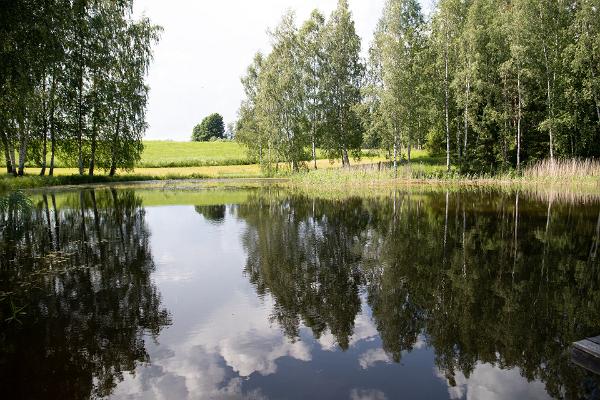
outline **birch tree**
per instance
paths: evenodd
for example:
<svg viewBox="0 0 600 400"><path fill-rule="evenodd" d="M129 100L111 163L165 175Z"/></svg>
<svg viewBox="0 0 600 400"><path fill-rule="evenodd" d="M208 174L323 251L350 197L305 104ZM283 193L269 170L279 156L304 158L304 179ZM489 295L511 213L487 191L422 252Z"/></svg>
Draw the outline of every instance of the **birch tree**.
<svg viewBox="0 0 600 400"><path fill-rule="evenodd" d="M361 87L364 74L364 66L360 57L361 41L357 34L347 0L338 0L338 5L327 22L324 33L325 67L323 73L323 90L325 94L324 108L325 116L325 128L322 145L330 159L340 157L344 166L350 166L349 152L353 152L355 156L359 156L362 143L362 130L361 123L357 108L361 101Z"/></svg>

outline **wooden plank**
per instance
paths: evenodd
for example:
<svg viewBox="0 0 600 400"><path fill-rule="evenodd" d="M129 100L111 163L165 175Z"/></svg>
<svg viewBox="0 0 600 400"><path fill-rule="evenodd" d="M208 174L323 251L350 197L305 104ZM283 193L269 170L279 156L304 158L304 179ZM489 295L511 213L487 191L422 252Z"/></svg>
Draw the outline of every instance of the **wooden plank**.
<svg viewBox="0 0 600 400"><path fill-rule="evenodd" d="M593 356L600 358L600 344L598 344L594 342L587 339L586 339L573 343L574 347Z"/></svg>
<svg viewBox="0 0 600 400"><path fill-rule="evenodd" d="M571 361L576 365L594 373L600 375L600 359L596 357L588 355L589 353L580 350L574 347L571 351Z"/></svg>
<svg viewBox="0 0 600 400"><path fill-rule="evenodd" d="M586 339L600 345L600 336L595 336L597 337L592 337Z"/></svg>

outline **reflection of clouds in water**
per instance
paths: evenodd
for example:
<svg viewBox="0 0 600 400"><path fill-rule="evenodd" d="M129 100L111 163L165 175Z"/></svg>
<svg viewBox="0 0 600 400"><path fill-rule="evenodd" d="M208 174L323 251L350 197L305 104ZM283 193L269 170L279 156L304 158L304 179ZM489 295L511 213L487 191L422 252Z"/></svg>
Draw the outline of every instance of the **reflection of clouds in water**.
<svg viewBox="0 0 600 400"><path fill-rule="evenodd" d="M366 351L361 354L358 359L361 369L367 369L379 362L382 362L388 364L392 362L391 358L388 355L382 348L374 348ZM423 335L419 335L413 347L414 350L418 350L424 348L426 345L425 337Z"/></svg>
<svg viewBox="0 0 600 400"><path fill-rule="evenodd" d="M373 340L378 336L378 332L370 316L363 312L358 315L355 320L354 332L350 339L349 343L350 347L363 340ZM328 329L318 340L319 344L324 351L336 351L338 348L336 339Z"/></svg>
<svg viewBox="0 0 600 400"><path fill-rule="evenodd" d="M245 332L239 336L235 337L229 337L220 342L216 350L225 360L240 376L246 377L257 371L262 375L269 375L275 373L277 369L275 361L282 357L288 356L298 360L307 361L311 361L311 355L309 350L305 343L301 342L292 343L280 333L266 332L261 332L254 330Z"/></svg>
<svg viewBox="0 0 600 400"><path fill-rule="evenodd" d="M370 349L363 353L359 357L359 364L362 369L367 369L369 368L378 362L390 363L391 361L389 357L386 353L381 347L376 349Z"/></svg>
<svg viewBox="0 0 600 400"><path fill-rule="evenodd" d="M126 375L124 381L115 389L114 398L174 399L199 398L222 399L261 399L265 397L258 391L243 394L241 377L247 377L254 373L265 375L274 374L277 370L276 360L286 356L305 361L311 361L310 348L303 342L299 341L294 343L287 339L280 330L270 326L268 311L273 304L261 307L253 300L241 295L232 296L231 302L209 318L210 323L197 326L183 342L169 345L164 344L150 354L152 365L138 367L134 375ZM231 377L231 370L237 373L238 377Z"/></svg>
<svg viewBox="0 0 600 400"><path fill-rule="evenodd" d="M425 348L427 343L425 338L422 334L417 337L417 340L413 346L413 349L418 350Z"/></svg>
<svg viewBox="0 0 600 400"><path fill-rule="evenodd" d="M350 400L387 400L387 396L381 391L372 389L352 389L349 396Z"/></svg>
<svg viewBox="0 0 600 400"><path fill-rule="evenodd" d="M447 388L451 399L484 399L488 400L531 399L550 399L542 382L537 380L529 383L526 378L522 377L518 368L514 368L509 370L504 370L491 364L484 364L478 363L470 377L466 378L461 372L457 372L455 376L456 386ZM441 379L447 381L442 372L436 369L436 375Z"/></svg>

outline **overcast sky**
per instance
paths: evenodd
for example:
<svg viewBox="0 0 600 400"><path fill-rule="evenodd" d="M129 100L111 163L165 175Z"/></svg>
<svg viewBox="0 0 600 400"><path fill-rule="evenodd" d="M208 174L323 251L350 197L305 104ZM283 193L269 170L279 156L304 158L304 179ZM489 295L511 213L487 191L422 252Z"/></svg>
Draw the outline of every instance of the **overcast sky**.
<svg viewBox="0 0 600 400"><path fill-rule="evenodd" d="M155 57L149 73L148 82L151 88L147 118L149 126L145 139L188 140L195 124L208 114L217 112L223 115L226 123L234 121L243 95L240 79L257 50L267 52L269 48L267 29L276 26L287 9L295 10L298 22L306 20L315 7L328 16L336 6L337 0L142 0L135 0L135 14L143 14L164 28L160 42L155 48ZM368 47L374 29L380 16L385 0L349 0L358 33L362 39L363 50ZM427 13L433 0L420 0Z"/></svg>

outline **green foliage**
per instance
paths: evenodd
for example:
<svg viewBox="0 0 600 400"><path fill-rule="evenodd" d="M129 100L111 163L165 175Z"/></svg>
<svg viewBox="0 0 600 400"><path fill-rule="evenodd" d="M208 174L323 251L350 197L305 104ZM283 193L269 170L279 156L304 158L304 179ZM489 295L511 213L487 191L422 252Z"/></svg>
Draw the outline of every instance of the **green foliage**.
<svg viewBox="0 0 600 400"><path fill-rule="evenodd" d="M419 116L424 114L424 93L419 93L425 84L422 71L425 67L423 63L424 19L418 2L414 0L392 0L387 2L376 32L370 60L371 66L370 70L374 102L371 120L371 129L378 131L383 145L393 148L395 162L403 144L407 146L409 157L411 147L418 142L423 142L423 131L425 124L419 122Z"/></svg>
<svg viewBox="0 0 600 400"><path fill-rule="evenodd" d="M364 75L364 66L360 56L361 44L360 38L356 32L354 23L347 0L339 0L337 7L331 15L325 27L323 39L323 45L325 53L325 62L322 82L325 99L324 107L325 117L325 133L323 137L323 148L331 159L340 157L344 166L350 165L348 151L358 158L362 146L363 134L358 108L361 102L361 88Z"/></svg>
<svg viewBox="0 0 600 400"><path fill-rule="evenodd" d="M214 113L202 119L202 122L194 127L192 135L192 140L197 142L208 141L218 139L224 139L225 129L223 118L220 114Z"/></svg>
<svg viewBox="0 0 600 400"><path fill-rule="evenodd" d="M247 97L240 109L239 131L245 144L266 163L303 161L304 155L298 147L292 158L287 142L279 140L281 128L272 122L278 119L293 122L295 143L318 144L330 158L341 158L344 165L349 165L348 153L356 153L363 146L382 149L395 159L411 158L411 151L426 146L435 153L446 152L446 170L456 169L467 175L494 174L515 170L519 173L527 165L546 158L600 157L600 29L599 6L592 0L571 2L533 0L442 0L437 2L430 18L426 21L416 0L387 0L373 39L366 70L360 57L360 41L346 0L341 0L327 22L316 10L296 34L290 34L288 43L300 43L300 48L293 51L297 63L289 63L289 55L278 51L286 40L281 36L275 38L272 52L268 57L256 59L245 80ZM302 85L276 85L287 74L272 74L271 67L302 80Z"/></svg>
<svg viewBox="0 0 600 400"><path fill-rule="evenodd" d="M272 50L267 56L257 55L242 81L246 96L239 110L236 139L247 146L251 154L255 155L268 172L276 169L279 162L288 163L292 170L298 171L301 163L309 158L305 148L312 146L311 154L316 169L317 145L321 148L330 159L340 157L345 165L349 165L349 151L358 158L362 144L361 122L358 112L361 97L360 88L363 75L363 66L360 59L360 39L356 33L347 2L342 0L328 22L315 10L298 31L292 13L286 14L277 28L271 33L273 45Z"/></svg>
<svg viewBox="0 0 600 400"><path fill-rule="evenodd" d="M81 175L86 168L89 175L93 175L97 167L114 174L117 168L130 169L140 158L143 147L141 141L146 128L145 115L148 93L145 78L152 55L152 46L158 39L160 27L154 25L146 18L134 19L131 0L124 1L74 2L41 1L11 2L9 7L2 7L0 18L3 34L0 38L0 136L7 172L23 175L27 161L31 159L42 165L42 174L53 173L56 155L68 156L76 163Z"/></svg>

